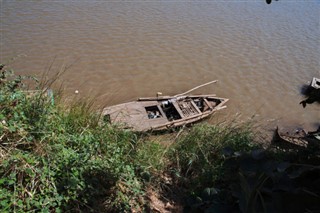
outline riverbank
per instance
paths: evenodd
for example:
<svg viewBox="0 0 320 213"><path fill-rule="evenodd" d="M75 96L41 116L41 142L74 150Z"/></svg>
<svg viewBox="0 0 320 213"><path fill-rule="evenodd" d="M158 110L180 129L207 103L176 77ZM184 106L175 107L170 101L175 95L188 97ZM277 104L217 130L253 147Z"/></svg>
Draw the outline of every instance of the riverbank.
<svg viewBox="0 0 320 213"><path fill-rule="evenodd" d="M42 91L46 87L31 78L16 76L2 66L0 78L0 189L0 208L2 212L25 212L32 211L55 212L189 212L270 212L280 212L284 209L291 212L298 212L319 210L320 194L318 184L320 158L317 150L301 151L296 150L290 151L270 147L263 149L255 139L257 134L251 123L239 123L233 120L216 125L200 124L193 126L166 138L135 133L123 130L103 122L90 101L78 99L67 104L55 99L55 105ZM31 96L24 92L25 88L23 84L25 80L34 81L40 91ZM293 197L300 201L292 202Z"/></svg>

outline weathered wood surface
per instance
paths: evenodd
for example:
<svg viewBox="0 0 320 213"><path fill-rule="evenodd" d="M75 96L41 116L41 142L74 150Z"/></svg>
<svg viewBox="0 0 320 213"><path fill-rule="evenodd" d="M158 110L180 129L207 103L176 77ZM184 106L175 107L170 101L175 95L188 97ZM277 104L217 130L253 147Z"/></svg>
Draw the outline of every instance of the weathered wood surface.
<svg viewBox="0 0 320 213"><path fill-rule="evenodd" d="M219 98L215 96L217 95L215 94L209 94L207 95L192 95L176 97L174 96L167 96L151 97L144 97L138 98L138 101L161 101L170 99L175 98L183 98L190 97L188 98L207 97L212 97Z"/></svg>
<svg viewBox="0 0 320 213"><path fill-rule="evenodd" d="M103 115L109 115L112 123L117 123L133 129L133 130L138 131L163 130L195 122L209 116L218 110L225 108L224 104L229 100L224 98L219 98L214 95L202 95L196 96L190 95L192 96L179 96L181 97L166 96L146 98L140 98L136 101L126 103L108 107L103 110ZM161 106L162 102L170 100L172 101L170 102L176 110L181 119L169 120L166 115ZM150 119L148 116L147 109L148 107L156 109L159 113L158 117ZM193 100L201 100L206 100L203 104L209 106L204 107L202 113ZM214 101L219 103L215 105Z"/></svg>
<svg viewBox="0 0 320 213"><path fill-rule="evenodd" d="M319 78L315 78L315 76L312 80L311 85L310 83L311 87L312 87L316 89L320 89L320 79Z"/></svg>
<svg viewBox="0 0 320 213"><path fill-rule="evenodd" d="M280 132L278 126L275 131L275 136L274 134L273 142L284 148L295 149L312 149L316 148L319 149L320 147L320 140L319 140L315 138L311 135L307 133L303 130L295 131L294 133L290 132Z"/></svg>
<svg viewBox="0 0 320 213"><path fill-rule="evenodd" d="M167 122L167 118L162 113L162 117L155 119L149 119L146 112L145 107L150 106L156 105L159 103L155 101L142 102L140 101L134 101L136 102L131 102L110 107L106 108L103 112L103 114L109 114L110 116L111 121L115 123L123 124L130 128L130 127L137 131L146 131L147 129L151 129L160 125Z"/></svg>
<svg viewBox="0 0 320 213"><path fill-rule="evenodd" d="M211 81L206 83L193 88L183 93L175 95L174 97L182 96L187 94L195 90L208 85L211 84L215 83L219 80L213 80L215 81Z"/></svg>

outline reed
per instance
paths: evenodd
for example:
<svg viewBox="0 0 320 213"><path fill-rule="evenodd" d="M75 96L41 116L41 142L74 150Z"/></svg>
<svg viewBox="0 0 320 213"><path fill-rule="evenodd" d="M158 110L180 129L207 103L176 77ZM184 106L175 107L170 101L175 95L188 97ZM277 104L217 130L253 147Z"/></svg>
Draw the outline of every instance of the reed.
<svg viewBox="0 0 320 213"><path fill-rule="evenodd" d="M212 185L221 177L223 164L227 150L234 150L240 152L244 152L251 149L254 147L253 140L253 134L250 125L246 124L236 125L233 123L223 123L216 125L200 124L196 125L191 129L180 136L177 141L173 144L168 156L172 165L172 169L178 181L187 186L192 192L203 188L204 185Z"/></svg>
<svg viewBox="0 0 320 213"><path fill-rule="evenodd" d="M139 139L133 133L120 130L115 127L99 122L100 115L92 108L93 102L81 99L67 105L57 102L53 105L41 88L38 92L31 95L25 91L24 81L25 77L17 76L3 66L1 70L0 93L0 139L0 163L0 181L1 191L0 196L1 200L0 205L1 210L11 212L44 211L79 211L83 209L91 210L103 206L103 201L117 192L111 190L120 180L130 182L134 177L127 179L126 173L135 174L130 153ZM128 193L118 202L122 205L109 204L115 208L130 208L129 201L134 200L135 193ZM27 78L42 87L47 84L41 84L35 79ZM100 206L95 204L99 201Z"/></svg>

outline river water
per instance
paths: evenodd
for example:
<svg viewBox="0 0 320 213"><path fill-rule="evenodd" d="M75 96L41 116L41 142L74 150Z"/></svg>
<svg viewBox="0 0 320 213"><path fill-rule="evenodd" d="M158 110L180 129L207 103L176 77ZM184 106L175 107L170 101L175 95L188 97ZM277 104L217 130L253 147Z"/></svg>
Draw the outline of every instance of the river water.
<svg viewBox="0 0 320 213"><path fill-rule="evenodd" d="M213 93L230 99L227 109L219 112L217 119L224 119L238 115L244 120L254 116L263 123L268 123L272 126L290 124L300 125L313 128L320 123L320 104L308 105L305 109L298 103L305 98L300 93L300 87L315 77L320 77L320 0L298 1L274 1L269 6L262 0L248 0L204 1L182 0L80 1L63 0L57 1L28 1L0 0L1 12L1 20L0 61L9 65L20 74L38 74L49 70L50 64L54 62L50 73L56 72L64 66L72 65L62 77L66 93L73 96L75 89L79 91L78 96L95 96L100 104L111 105L146 96L153 96L159 91L166 95L172 95L183 92L198 85L217 79L217 83L195 91L195 93Z"/></svg>

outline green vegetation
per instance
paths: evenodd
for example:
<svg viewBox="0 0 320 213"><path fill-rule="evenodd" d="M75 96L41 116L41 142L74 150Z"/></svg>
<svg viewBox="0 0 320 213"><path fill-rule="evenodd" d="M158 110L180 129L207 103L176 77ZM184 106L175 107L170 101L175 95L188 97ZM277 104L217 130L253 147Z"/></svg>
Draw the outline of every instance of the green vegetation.
<svg viewBox="0 0 320 213"><path fill-rule="evenodd" d="M222 165L224 161L223 150L227 147L241 151L246 151L253 147L251 143L253 137L249 126L234 126L230 125L224 127L220 126L197 125L186 134L181 136L178 141L174 144L170 150L170 161L172 164L172 168L178 179L185 180L187 185L195 190L200 189L205 185L213 184L221 176L222 170Z"/></svg>
<svg viewBox="0 0 320 213"><path fill-rule="evenodd" d="M149 195L151 190L163 203L168 202L175 204L174 208L191 212L281 212L284 208L288 208L289 200L296 195L301 201L299 207L291 208L290 212L318 210L320 190L311 184L319 185L319 156L312 153L298 152L283 152L260 149L254 142L254 137L251 125L233 123L216 125L200 124L184 130L169 144L164 145L159 136L156 140L151 137L123 130L102 121L99 113L93 110L93 103L85 100L77 100L70 104L62 104L58 101L53 105L44 88L35 78L16 76L1 64L0 78L0 212L147 212L152 211L153 202ZM40 91L32 94L25 91L24 80L34 81ZM282 200L279 204L279 196Z"/></svg>
<svg viewBox="0 0 320 213"><path fill-rule="evenodd" d="M135 184L136 178L131 153L138 142L137 136L130 132L122 131L107 125L99 124L99 115L92 112L90 104L80 100L68 107L59 106L53 106L46 95L46 91L31 94L25 93L23 83L24 77L15 76L9 71L2 68L0 82L1 89L0 94L0 121L1 152L0 183L1 188L0 199L0 206L3 211L11 212L40 211L74 211L94 208L110 195L115 197L109 205L113 208L131 209L131 205L137 205L133 200L142 192L140 184ZM122 195L116 191L111 190L111 188L120 185L121 181L132 185L129 192Z"/></svg>

